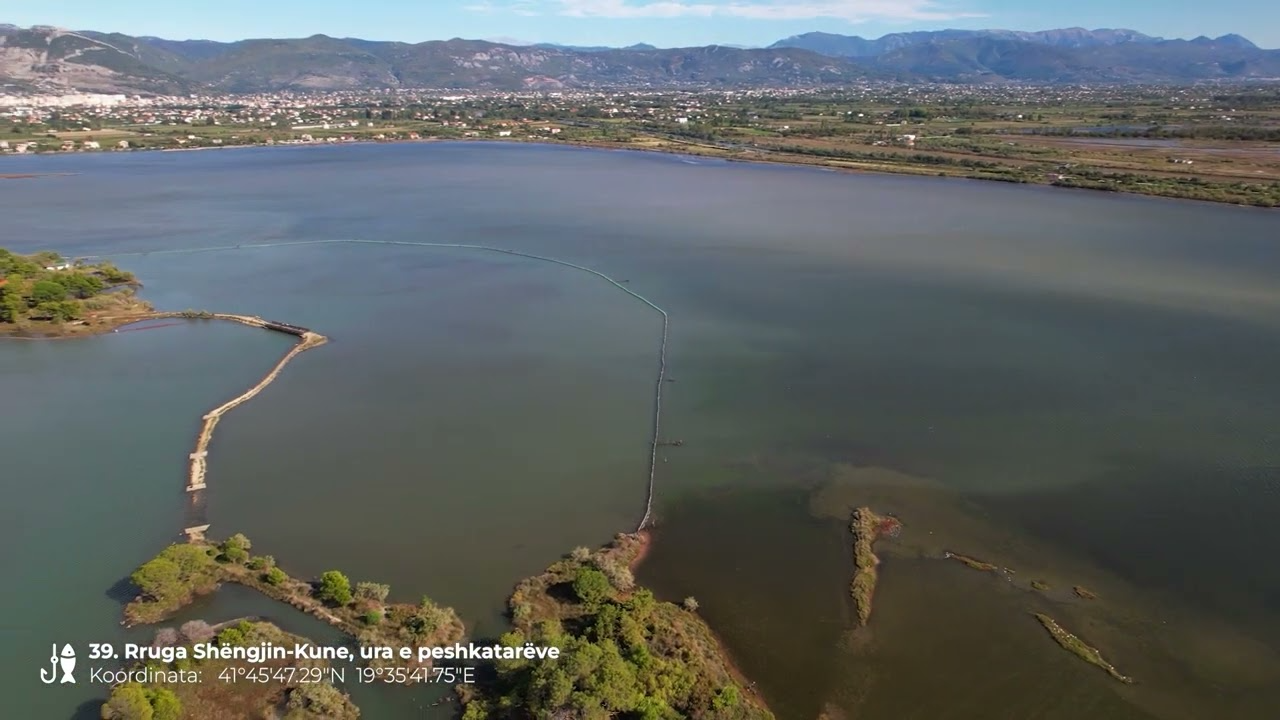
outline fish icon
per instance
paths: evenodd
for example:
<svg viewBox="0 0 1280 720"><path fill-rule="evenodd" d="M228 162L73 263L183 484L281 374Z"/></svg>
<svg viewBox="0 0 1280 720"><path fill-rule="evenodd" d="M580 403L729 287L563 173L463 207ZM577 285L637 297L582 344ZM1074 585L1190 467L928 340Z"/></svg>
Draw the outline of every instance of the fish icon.
<svg viewBox="0 0 1280 720"><path fill-rule="evenodd" d="M60 682L74 684L75 680L72 673L76 665L76 659L74 650L70 644L66 644L62 651L59 664L63 672L63 676Z"/></svg>

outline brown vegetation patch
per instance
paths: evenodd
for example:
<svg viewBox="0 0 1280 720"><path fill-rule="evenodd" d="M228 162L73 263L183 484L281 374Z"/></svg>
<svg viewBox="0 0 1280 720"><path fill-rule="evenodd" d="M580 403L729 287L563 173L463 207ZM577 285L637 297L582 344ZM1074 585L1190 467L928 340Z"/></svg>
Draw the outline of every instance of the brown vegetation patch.
<svg viewBox="0 0 1280 720"><path fill-rule="evenodd" d="M874 543L891 523L896 523L896 520L878 515L868 508L860 507L853 511L850 528L854 538L854 552L855 572L850 585L850 592L860 625L865 626L869 622L875 589L878 579L878 566L880 561L873 551Z"/></svg>
<svg viewBox="0 0 1280 720"><path fill-rule="evenodd" d="M1087 662L1103 669L1114 679L1127 684L1134 683L1133 679L1120 673L1115 667L1105 660L1097 649L1085 643L1079 638L1061 627L1053 618L1041 613L1032 613L1035 617L1061 647Z"/></svg>
<svg viewBox="0 0 1280 720"><path fill-rule="evenodd" d="M1099 596L1084 586L1077 585L1073 587L1073 592L1080 598L1088 600L1097 600Z"/></svg>
<svg viewBox="0 0 1280 720"><path fill-rule="evenodd" d="M998 570L998 566L969 556L950 552L946 552L945 557L959 562L972 569L985 572L994 572Z"/></svg>

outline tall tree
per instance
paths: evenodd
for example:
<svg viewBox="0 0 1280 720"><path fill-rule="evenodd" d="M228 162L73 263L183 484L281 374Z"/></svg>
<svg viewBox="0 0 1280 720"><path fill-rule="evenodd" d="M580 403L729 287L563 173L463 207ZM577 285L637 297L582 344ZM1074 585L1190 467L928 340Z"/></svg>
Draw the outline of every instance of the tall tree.
<svg viewBox="0 0 1280 720"><path fill-rule="evenodd" d="M326 602L340 606L350 604L353 599L350 581L343 573L334 570L324 572L320 577L317 597Z"/></svg>

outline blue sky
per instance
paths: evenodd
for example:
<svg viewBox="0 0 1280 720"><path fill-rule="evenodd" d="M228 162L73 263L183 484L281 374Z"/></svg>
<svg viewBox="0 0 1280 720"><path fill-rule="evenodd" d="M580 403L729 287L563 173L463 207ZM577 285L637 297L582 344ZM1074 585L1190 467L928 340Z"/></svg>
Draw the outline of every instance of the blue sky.
<svg viewBox="0 0 1280 720"><path fill-rule="evenodd" d="M618 0L220 0L215 4L144 0L110 3L99 0L53 0L49 2L7 3L9 9L0 9L0 21L23 25L41 24L187 39L235 40L250 37L300 37L314 34L414 42L455 37L611 45L646 42L665 47L716 43L761 46L786 36L814 30L875 37L888 32L949 27L1035 30L1060 27L1125 27L1164 37L1216 36L1236 31L1265 47L1280 48L1280 2L1269 0L1070 0Z"/></svg>

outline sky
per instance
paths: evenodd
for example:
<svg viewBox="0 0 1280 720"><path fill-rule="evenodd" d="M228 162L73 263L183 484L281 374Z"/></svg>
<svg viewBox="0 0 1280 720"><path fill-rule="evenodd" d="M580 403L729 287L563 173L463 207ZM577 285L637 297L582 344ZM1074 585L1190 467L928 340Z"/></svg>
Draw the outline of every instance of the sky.
<svg viewBox="0 0 1280 720"><path fill-rule="evenodd" d="M761 47L789 35L817 31L876 37L891 32L948 28L993 28L1035 30L1065 27L1123 27L1167 38L1239 33L1266 48L1280 48L1280 1L1258 0L969 0L220 0L215 4L146 0L110 3L99 0L49 0L0 6L0 21L25 26L38 24L179 39L235 40L254 37L304 37L319 33L339 37L416 42L457 37L488 40L619 46L645 42L664 48L718 43Z"/></svg>

